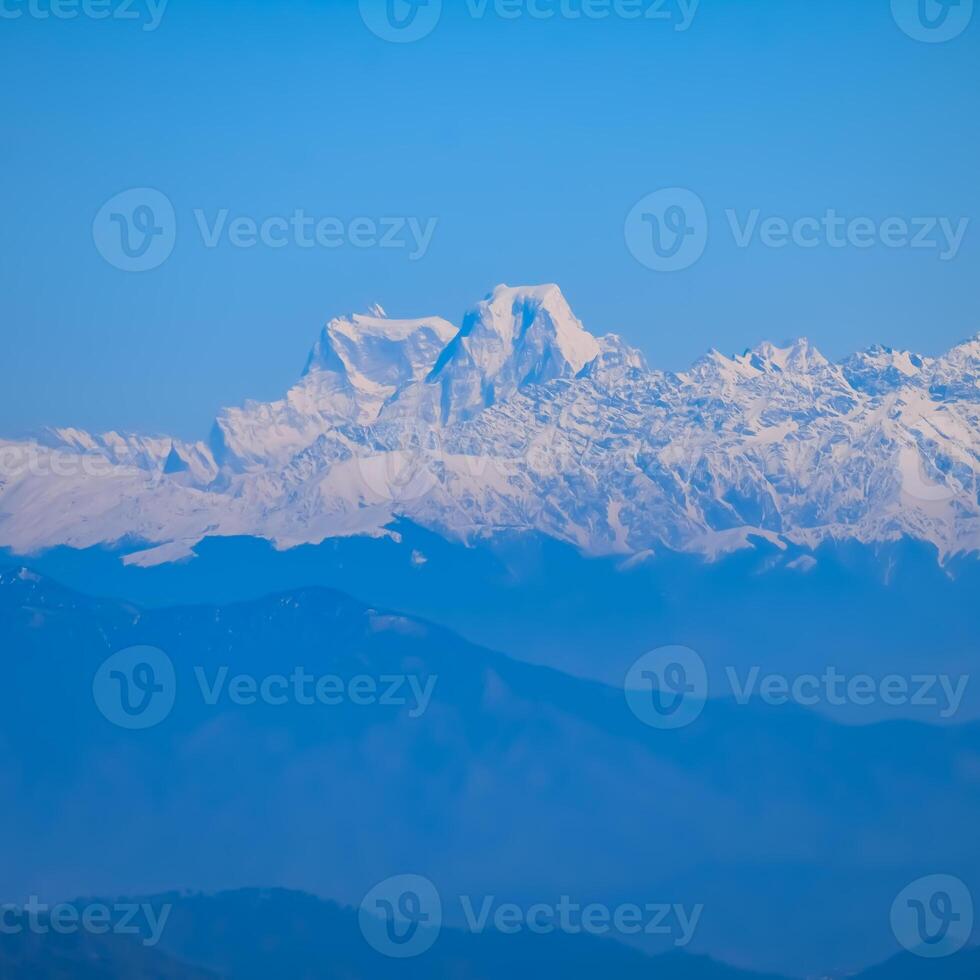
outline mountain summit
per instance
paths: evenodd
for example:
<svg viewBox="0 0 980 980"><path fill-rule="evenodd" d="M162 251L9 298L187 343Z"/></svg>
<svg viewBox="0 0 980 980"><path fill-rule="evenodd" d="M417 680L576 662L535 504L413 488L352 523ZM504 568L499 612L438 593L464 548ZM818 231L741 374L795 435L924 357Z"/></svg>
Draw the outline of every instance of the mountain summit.
<svg viewBox="0 0 980 980"><path fill-rule="evenodd" d="M61 429L30 442L0 442L0 545L23 551L62 544L80 548L127 539L145 543L135 562L169 561L192 553L194 544L209 535L258 535L284 548L349 534L383 535L394 518L405 517L452 538L468 540L505 531L538 531L595 554L641 555L663 548L716 556L760 540L813 549L826 540L890 541L905 537L933 544L941 557L980 552L980 339L974 338L935 359L878 346L833 364L804 339L781 348L768 343L731 358L714 350L680 375L650 369L639 354L613 335L596 338L580 324L557 286L515 287L501 285L466 314L459 329L441 318L391 319L381 309L331 320L324 328L296 385L279 401L226 409L216 419L209 444Z"/></svg>
<svg viewBox="0 0 980 980"><path fill-rule="evenodd" d="M439 390L440 421L444 424L471 418L498 402L505 401L527 386L543 384L561 378L572 379L599 355L599 344L575 317L559 288L554 285L518 288L501 285L465 317L462 328L440 358L427 381Z"/></svg>

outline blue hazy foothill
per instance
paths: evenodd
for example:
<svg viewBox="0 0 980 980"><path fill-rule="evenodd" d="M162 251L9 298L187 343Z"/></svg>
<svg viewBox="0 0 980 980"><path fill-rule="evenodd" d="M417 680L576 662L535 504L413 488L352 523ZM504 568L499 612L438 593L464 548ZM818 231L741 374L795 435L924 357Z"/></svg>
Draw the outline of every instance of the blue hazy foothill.
<svg viewBox="0 0 980 980"><path fill-rule="evenodd" d="M441 623L474 641L525 660L619 685L630 663L649 649L670 644L683 644L721 665L754 665L787 673L824 670L831 663L855 673L924 672L971 673L980 625L980 567L970 556L940 566L931 547L909 540L875 546L843 543L809 552L792 548L782 551L763 541L714 563L668 551L625 567L621 558L586 558L569 545L535 534L499 533L473 547L455 543L403 519L391 525L391 536L341 538L282 551L254 538L209 538L197 545L195 559L148 568L124 564L121 557L144 546L138 541L115 549L52 549L27 559L33 567L79 590L157 606L201 603L228 604L316 584ZM980 718L980 692L969 687L964 700L963 717ZM15 566L26 559L0 550L0 558ZM852 720L868 720L864 710Z"/></svg>
<svg viewBox="0 0 980 980"><path fill-rule="evenodd" d="M257 884L299 889L354 906L375 883L410 868L425 875L446 895L490 894L526 905L566 893L581 901L702 903L706 911L688 953L753 964L757 970L792 975L882 962L896 950L886 913L905 884L940 866L975 884L980 880L975 824L980 798L973 760L980 757L980 724L935 725L909 721L845 726L806 709L711 699L694 725L672 733L649 728L629 711L621 689L509 658L467 642L444 628L321 588L306 588L236 603L143 608L129 601L89 598L32 572L15 571L0 578L0 639L7 681L0 691L0 742L7 804L0 813L0 833L20 843L7 857L3 879L14 894L153 894L176 887L214 891ZM194 668L213 678L221 667L259 677L299 666L317 674L437 677L429 709L416 718L404 707L205 703ZM134 733L109 723L92 700L92 678L113 651L143 645L165 651L175 665L177 694L171 714L154 728ZM659 939L642 949L653 956L666 951ZM875 858L887 840L889 861Z"/></svg>

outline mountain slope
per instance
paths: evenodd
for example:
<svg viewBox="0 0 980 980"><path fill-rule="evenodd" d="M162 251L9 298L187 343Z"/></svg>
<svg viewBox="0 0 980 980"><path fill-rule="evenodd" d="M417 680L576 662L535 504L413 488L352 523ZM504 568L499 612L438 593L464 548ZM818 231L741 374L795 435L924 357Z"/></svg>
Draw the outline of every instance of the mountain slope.
<svg viewBox="0 0 980 980"><path fill-rule="evenodd" d="M440 357L427 381L437 392L437 414L428 414L445 424L472 418L488 407L510 399L520 390L561 378L573 379L599 355L599 345L575 317L557 286L522 289L500 286L466 318L460 331Z"/></svg>
<svg viewBox="0 0 980 980"><path fill-rule="evenodd" d="M0 934L0 975L6 980L219 980L219 975L182 962L159 949L145 947L137 940L130 937L90 934L60 935L48 931L42 935L27 932L16 935Z"/></svg>
<svg viewBox="0 0 980 980"><path fill-rule="evenodd" d="M606 975L622 980L781 980L773 975L740 970L703 958L675 952L650 958L614 941L573 935L523 936L443 930L433 948L416 960L385 959L368 946L359 929L356 911L301 893L278 889L245 889L213 894L168 893L141 899L156 909L171 908L159 947L146 949L136 938L113 936L0 936L0 974L7 980L164 980L171 977L186 980L266 980L272 976L286 980L395 980L457 980L461 975L471 980L536 980L544 974L574 980ZM923 960L904 954L858 975L854 980L973 980L978 974L978 950L973 948L946 960Z"/></svg>
<svg viewBox="0 0 980 980"><path fill-rule="evenodd" d="M980 974L980 948L968 948L947 959L928 959L905 954L895 957L885 963L858 974L855 980L975 980Z"/></svg>
<svg viewBox="0 0 980 980"><path fill-rule="evenodd" d="M535 980L545 974L572 980L610 975L622 980L656 977L660 980L779 980L682 954L651 958L618 943L593 937L556 934L511 936L489 931L477 934L444 929L432 949L416 959L399 961L381 956L368 946L358 928L356 912L303 894L277 890L247 890L210 896L156 896L153 903L171 902L175 905L163 945L187 962L202 963L231 980L264 980L273 976L285 978L315 977L324 980L387 980L391 978L446 980L465 976L469 980Z"/></svg>
<svg viewBox="0 0 980 980"><path fill-rule="evenodd" d="M440 319L399 321L372 314L331 321L313 350L303 379L279 402L225 410L214 425L210 446L115 435L97 437L67 429L31 443L0 443L0 543L23 553L62 544L78 548L125 539L144 543L144 564L186 557L204 536L257 535L285 548L346 535L383 535L389 522L401 516L456 540L471 541L507 530L538 531L593 554L640 555L663 548L714 557L761 540L813 549L827 541L892 542L906 537L932 545L941 559L980 552L980 339L970 340L937 359L877 347L833 365L803 339L783 349L767 344L730 358L714 351L681 375L652 370L615 336L596 340L579 324L557 287L500 287L466 316L459 331Z"/></svg>
<svg viewBox="0 0 980 980"><path fill-rule="evenodd" d="M332 320L323 331L311 353L301 381L291 389L283 401L266 405L251 403L243 409L226 409L216 421L211 440L214 456L226 468L238 472L253 467L264 469L272 463L283 464L314 442L321 435L348 421L367 425L376 421L384 405L404 388L421 380L457 330L439 317L426 320L393 320L381 315L367 316L357 315Z"/></svg>
<svg viewBox="0 0 980 980"><path fill-rule="evenodd" d="M980 874L975 818L980 802L980 730L976 724L941 727L902 722L848 728L797 708L713 700L693 726L671 733L644 726L629 709L622 691L511 660L467 643L430 623L361 604L335 591L304 589L236 605L147 610L126 602L90 599L24 570L0 576L0 794L0 836L19 843L5 855L2 902L40 895L149 894L180 887L213 890L263 884L325 894L354 907L374 884L396 874L423 874L445 895L446 927L462 926L457 895L490 896L527 906L566 895L583 904L670 902L705 908L687 952L792 975L880 961L897 950L887 922L894 896L911 881L941 869L977 886ZM154 727L134 732L109 722L93 698L93 681L109 654L140 644L164 650L173 664L176 694L172 712ZM427 708L413 713L419 702L306 704L298 698L238 705L227 694L234 677L292 676L299 667L314 677L414 678L423 689L435 678ZM656 937L646 952L669 950L671 937Z"/></svg>

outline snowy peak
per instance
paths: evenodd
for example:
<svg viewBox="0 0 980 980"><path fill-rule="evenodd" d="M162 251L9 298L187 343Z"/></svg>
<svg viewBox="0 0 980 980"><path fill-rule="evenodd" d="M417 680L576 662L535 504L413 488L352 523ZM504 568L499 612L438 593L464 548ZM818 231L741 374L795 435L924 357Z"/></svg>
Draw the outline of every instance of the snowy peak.
<svg viewBox="0 0 980 980"><path fill-rule="evenodd" d="M561 376L574 377L599 354L599 344L575 316L558 286L549 284L536 287L510 287L502 284L470 314L470 339L475 340L475 335L499 335L505 344L510 343L515 355L532 358L527 365L530 369L521 383L539 383ZM538 373L533 372L535 357L543 357L554 371L542 370ZM462 334L467 335L466 326Z"/></svg>
<svg viewBox="0 0 980 980"><path fill-rule="evenodd" d="M854 390L873 396L880 396L908 388L919 388L927 391L934 402L975 401L980 397L980 334L959 344L938 358L925 357L912 352L876 345L846 358L840 365L845 378Z"/></svg>
<svg viewBox="0 0 980 980"><path fill-rule="evenodd" d="M697 362L682 378L690 383L699 384L715 384L723 387L740 384L749 381L768 378L776 382L825 372L830 366L830 362L805 338L800 338L791 344L781 347L767 341L741 354L729 357L714 349Z"/></svg>
<svg viewBox="0 0 980 980"><path fill-rule="evenodd" d="M0 545L25 552L62 545L84 548L131 538L148 543L138 562L176 561L207 535L259 535L285 547L353 534L383 535L394 518L406 518L450 537L473 540L505 529L534 530L597 554L640 555L663 548L716 556L764 538L777 546L817 547L827 540L891 541L906 536L933 544L941 556L980 552L980 336L935 359L877 346L832 365L805 339L782 347L767 342L731 358L713 350L682 375L649 370L641 355L613 335L596 340L576 319L557 286L499 287L467 315L460 330L441 318L391 319L381 309L333 320L323 329L300 381L279 401L225 410L215 424L211 448L174 439L60 429L28 443L0 442Z"/></svg>
<svg viewBox="0 0 980 980"><path fill-rule="evenodd" d="M827 367L830 362L805 338L801 338L786 347L778 347L771 343L766 342L742 356L754 367L764 373L810 373Z"/></svg>
<svg viewBox="0 0 980 980"><path fill-rule="evenodd" d="M858 391L873 395L880 395L897 390L920 376L927 365L927 360L919 355L908 351L901 351L880 345L874 345L866 350L852 355L844 360L841 365L844 375L851 387Z"/></svg>
<svg viewBox="0 0 980 980"><path fill-rule="evenodd" d="M573 379L600 354L599 342L580 324L557 286L515 287L501 285L465 317L462 329L440 358L428 381L439 389L439 418L445 423L471 418L487 407L507 399L525 386L543 384L560 378Z"/></svg>
<svg viewBox="0 0 980 980"><path fill-rule="evenodd" d="M943 356L934 362L939 371L960 374L966 373L973 375L980 373L980 333L976 336L955 346Z"/></svg>
<svg viewBox="0 0 980 980"><path fill-rule="evenodd" d="M934 362L934 368L930 383L930 393L937 401L954 401L975 402L980 400L980 333L973 338L956 346L945 355Z"/></svg>
<svg viewBox="0 0 980 980"><path fill-rule="evenodd" d="M599 355L583 370L585 374L599 383L609 386L614 386L649 373L649 369L645 359L641 352L625 343L619 335L609 334L598 339Z"/></svg>
<svg viewBox="0 0 980 980"><path fill-rule="evenodd" d="M376 306L372 313L382 315L356 315L332 320L324 329L309 358L304 375L325 372L337 374L340 380L365 393L381 394L385 399L406 383L421 379L433 366L441 352L457 333L457 328L440 318L405 320L390 319Z"/></svg>
<svg viewBox="0 0 980 980"><path fill-rule="evenodd" d="M120 472L127 469L134 472L165 473L188 472L200 483L207 484L215 477L216 465L207 446L202 443L186 443L170 437L151 437L112 431L98 435L74 428L49 428L38 435L36 442L39 449L49 450L57 454L76 454L86 460L84 471L89 475L99 472L100 460L105 464L102 469L103 475L111 471Z"/></svg>
<svg viewBox="0 0 980 980"><path fill-rule="evenodd" d="M554 347L558 355L571 366L576 374L598 354L598 343L574 315L559 287L553 283L539 286L512 287L501 284L469 314L463 332L465 337L483 334L498 335L505 343L516 347L522 342L539 338Z"/></svg>
<svg viewBox="0 0 980 980"><path fill-rule="evenodd" d="M214 454L221 464L239 472L266 466L269 461L285 462L308 447L321 436L345 424L371 425L376 422L385 406L403 391L420 383L431 370L438 357L458 331L456 327L441 318L389 319L378 306L369 314L357 314L331 320L322 331L308 359L302 380L288 392L284 400L271 403L248 403L242 408L226 409L216 420L211 439Z"/></svg>

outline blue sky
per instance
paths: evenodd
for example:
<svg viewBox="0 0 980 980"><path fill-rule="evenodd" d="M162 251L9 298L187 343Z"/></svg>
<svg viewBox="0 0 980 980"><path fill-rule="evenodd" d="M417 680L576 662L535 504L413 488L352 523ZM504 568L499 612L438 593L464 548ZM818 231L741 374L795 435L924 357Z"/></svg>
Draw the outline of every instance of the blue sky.
<svg viewBox="0 0 980 980"><path fill-rule="evenodd" d="M367 29L354 0L259 3L242 0L170 0L152 32L145 0L134 1L144 20L31 17L25 0L0 0L3 9L25 15L0 19L0 80L3 86L0 251L4 383L0 388L0 435L56 423L204 436L219 406L279 396L298 375L319 328L328 317L380 302L394 315L441 314L459 323L465 309L499 282L558 282L590 330L620 332L658 366L680 369L713 345L727 352L805 334L832 357L877 341L934 354L980 329L977 270L980 253L980 147L976 126L980 84L980 16L948 43L922 43L900 30L886 0L702 0L686 30L677 30L677 0L665 0L675 21L518 16L472 16L465 0L448 1L436 29L416 43L387 43ZM726 212L787 220L823 217L831 208L849 220L972 219L953 258L943 261L938 248L868 247L737 246ZM222 210L257 221L297 213L341 223L396 217L438 222L426 253L412 262L405 248L233 247L226 236L207 248L195 212L211 224ZM172 202L177 226L173 254L151 272L122 272L104 259L93 242L93 221L106 201L125 190L154 187ZM657 273L635 260L627 247L623 223L638 200L663 188L684 188L704 202L708 233L704 255L686 269Z"/></svg>

